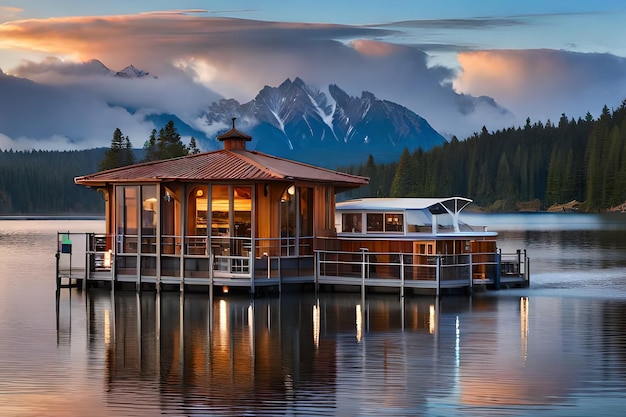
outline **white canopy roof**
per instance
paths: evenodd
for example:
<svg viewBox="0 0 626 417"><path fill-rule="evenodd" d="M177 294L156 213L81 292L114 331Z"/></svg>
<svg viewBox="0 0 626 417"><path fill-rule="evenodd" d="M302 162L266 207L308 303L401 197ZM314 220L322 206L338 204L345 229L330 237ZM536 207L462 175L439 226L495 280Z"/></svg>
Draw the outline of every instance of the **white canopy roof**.
<svg viewBox="0 0 626 417"><path fill-rule="evenodd" d="M357 199L336 203L336 212L349 211L393 211L428 210L429 214L435 215L447 213L451 216L453 225L455 232L460 232L459 223L459 215L462 210L473 201L463 197L449 197L445 198L369 198ZM433 225L437 224L433 221Z"/></svg>
<svg viewBox="0 0 626 417"><path fill-rule="evenodd" d="M449 214L457 214L474 200L462 197L447 197L445 198L367 198L355 199L337 203L335 209L340 210L422 210L441 205Z"/></svg>

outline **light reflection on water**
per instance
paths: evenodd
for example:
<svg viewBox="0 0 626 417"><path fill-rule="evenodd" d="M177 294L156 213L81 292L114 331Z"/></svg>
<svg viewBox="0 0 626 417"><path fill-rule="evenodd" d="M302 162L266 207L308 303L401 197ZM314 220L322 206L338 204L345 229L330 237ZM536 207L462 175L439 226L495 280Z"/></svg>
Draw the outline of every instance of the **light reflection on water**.
<svg viewBox="0 0 626 417"><path fill-rule="evenodd" d="M62 289L57 305L54 283L54 249L57 230L102 231L103 222L0 222L0 415L29 416L274 415L428 415L432 416L501 415L621 415L626 405L626 340L622 334L626 323L626 244L614 230L516 230L500 233L500 247L526 248L531 259L531 288L478 293L471 297L408 297L402 303L396 295L368 295L364 301L358 294L301 293L254 299L234 294L210 303L205 293L147 292L91 290L87 293Z"/></svg>

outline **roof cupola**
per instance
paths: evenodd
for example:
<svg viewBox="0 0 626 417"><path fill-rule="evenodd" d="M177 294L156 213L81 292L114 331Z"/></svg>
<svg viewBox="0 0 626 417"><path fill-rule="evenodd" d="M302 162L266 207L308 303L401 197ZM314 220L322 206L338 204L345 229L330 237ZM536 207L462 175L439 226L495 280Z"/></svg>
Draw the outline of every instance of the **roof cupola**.
<svg viewBox="0 0 626 417"><path fill-rule="evenodd" d="M224 142L224 150L245 150L246 146L245 141L251 141L252 137L240 131L235 128L235 123L236 117L232 117L232 128L226 132L222 133L223 134L217 136L217 139Z"/></svg>

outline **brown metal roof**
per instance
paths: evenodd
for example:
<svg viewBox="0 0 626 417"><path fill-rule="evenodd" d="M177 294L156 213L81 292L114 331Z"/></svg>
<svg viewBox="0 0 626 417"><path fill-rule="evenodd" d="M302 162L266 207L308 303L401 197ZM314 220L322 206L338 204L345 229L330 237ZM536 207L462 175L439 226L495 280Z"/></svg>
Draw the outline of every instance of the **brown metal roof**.
<svg viewBox="0 0 626 417"><path fill-rule="evenodd" d="M108 183L135 182L179 181L186 182L219 181L278 181L283 180L316 182L333 184L337 187L345 189L355 188L368 184L369 178L347 174L272 156L255 151L241 150L219 150L210 152L166 160L142 163L100 172L75 178L75 183L88 186L103 186Z"/></svg>

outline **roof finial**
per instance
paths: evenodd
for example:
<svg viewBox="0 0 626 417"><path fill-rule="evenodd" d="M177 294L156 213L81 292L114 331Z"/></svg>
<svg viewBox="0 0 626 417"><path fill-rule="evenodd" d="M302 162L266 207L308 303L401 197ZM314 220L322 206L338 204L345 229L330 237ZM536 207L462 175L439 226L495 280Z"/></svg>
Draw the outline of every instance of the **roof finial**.
<svg viewBox="0 0 626 417"><path fill-rule="evenodd" d="M235 123L236 117L232 117L232 128L234 129L235 127Z"/></svg>

